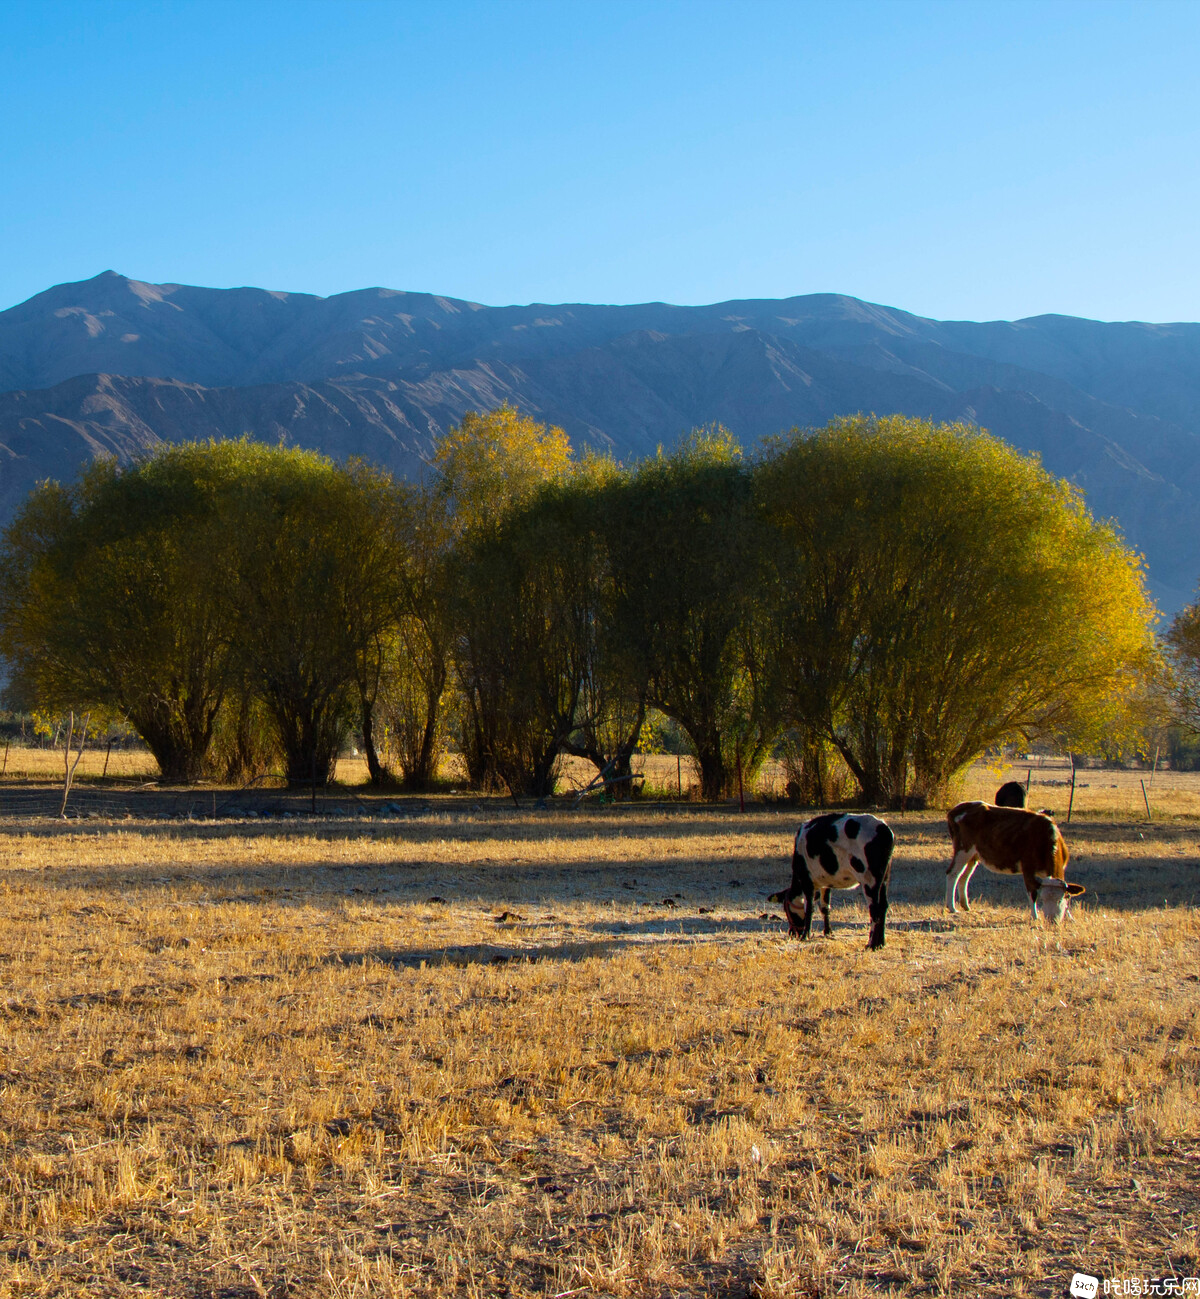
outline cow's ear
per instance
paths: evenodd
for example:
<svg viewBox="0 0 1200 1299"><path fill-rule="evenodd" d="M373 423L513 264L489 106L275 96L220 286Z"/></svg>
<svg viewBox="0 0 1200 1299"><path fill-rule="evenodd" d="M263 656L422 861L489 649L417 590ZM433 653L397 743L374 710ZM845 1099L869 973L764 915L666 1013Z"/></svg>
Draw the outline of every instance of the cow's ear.
<svg viewBox="0 0 1200 1299"><path fill-rule="evenodd" d="M767 896L766 900L774 902L785 902L787 890L785 889Z"/></svg>
<svg viewBox="0 0 1200 1299"><path fill-rule="evenodd" d="M1069 896L1073 898L1083 895L1086 891L1085 887L1077 883L1072 882L1066 885L1066 889Z"/></svg>

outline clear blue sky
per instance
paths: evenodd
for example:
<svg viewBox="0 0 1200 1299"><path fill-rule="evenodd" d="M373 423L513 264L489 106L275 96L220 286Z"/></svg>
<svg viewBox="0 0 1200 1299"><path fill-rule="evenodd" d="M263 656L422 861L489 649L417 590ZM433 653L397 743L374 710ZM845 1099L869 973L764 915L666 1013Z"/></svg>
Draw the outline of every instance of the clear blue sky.
<svg viewBox="0 0 1200 1299"><path fill-rule="evenodd" d="M1007 318L1053 311L1111 319L1200 320L1200 3L844 2L562 0L558 3L344 0L141 3L134 0L0 0L0 307L109 268L140 279L330 293L373 285L432 291L488 303L667 300L685 304L833 290L943 318Z"/></svg>

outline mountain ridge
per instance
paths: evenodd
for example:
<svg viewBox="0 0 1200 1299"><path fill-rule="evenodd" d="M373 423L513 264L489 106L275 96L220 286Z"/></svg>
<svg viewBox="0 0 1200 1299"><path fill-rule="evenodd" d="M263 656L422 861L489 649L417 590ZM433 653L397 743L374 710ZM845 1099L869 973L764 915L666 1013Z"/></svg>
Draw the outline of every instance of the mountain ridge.
<svg viewBox="0 0 1200 1299"><path fill-rule="evenodd" d="M129 459L161 441L243 434L371 459L409 477L420 475L435 438L467 411L507 402L564 427L576 444L606 449L628 461L651 453L696 425L720 420L751 447L766 435L860 411L970 420L1043 459L1048 469L1077 483L1096 515L1114 518L1148 560L1152 590L1168 612L1189 598L1200 571L1200 324L1091 321L1053 314L1006 322L938 321L836 293L735 300L702 306L537 303L494 307L441 295L374 287L325 297L248 287L229 289L143 282L108 271L88 280L56 286L0 313L0 522L6 522L39 478L68 478L98 453Z"/></svg>

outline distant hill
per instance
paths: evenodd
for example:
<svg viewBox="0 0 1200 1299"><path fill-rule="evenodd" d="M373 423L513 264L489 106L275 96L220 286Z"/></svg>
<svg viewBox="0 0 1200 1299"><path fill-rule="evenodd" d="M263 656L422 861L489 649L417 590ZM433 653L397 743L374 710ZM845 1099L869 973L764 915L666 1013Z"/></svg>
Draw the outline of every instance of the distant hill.
<svg viewBox="0 0 1200 1299"><path fill-rule="evenodd" d="M1104 323L1054 315L1013 322L938 322L835 294L728 302L704 307L569 305L493 307L425 294L371 288L326 298L261 290L145 284L108 271L90 280L55 287L0 314L0 521L6 523L36 480L67 477L102 452L125 459L160 441L242 435L318 448L338 458L359 454L408 476L418 475L435 437L467 411L509 402L565 428L576 444L606 447L627 461L651 453L696 425L720 420L748 444L786 428L822 424L835 414L869 411L975 421L1080 485L1096 515L1115 518L1148 560L1153 590L1167 612L1189 600L1200 575L1200 324Z"/></svg>

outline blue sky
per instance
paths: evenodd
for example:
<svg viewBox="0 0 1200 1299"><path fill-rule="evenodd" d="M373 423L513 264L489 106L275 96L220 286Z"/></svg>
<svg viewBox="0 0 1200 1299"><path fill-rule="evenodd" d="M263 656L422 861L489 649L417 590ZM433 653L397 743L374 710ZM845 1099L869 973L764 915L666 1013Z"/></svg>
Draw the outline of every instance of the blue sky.
<svg viewBox="0 0 1200 1299"><path fill-rule="evenodd" d="M669 300L683 304L834 290L941 318L1009 318L1052 311L1110 319L1200 320L1200 75L1200 5L1192 3L918 3L734 3L597 0L568 3L366 0L139 3L135 0L0 0L0 307L109 268L140 279L330 293L372 285L432 291L488 303Z"/></svg>

